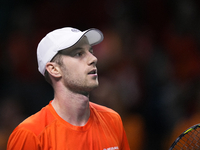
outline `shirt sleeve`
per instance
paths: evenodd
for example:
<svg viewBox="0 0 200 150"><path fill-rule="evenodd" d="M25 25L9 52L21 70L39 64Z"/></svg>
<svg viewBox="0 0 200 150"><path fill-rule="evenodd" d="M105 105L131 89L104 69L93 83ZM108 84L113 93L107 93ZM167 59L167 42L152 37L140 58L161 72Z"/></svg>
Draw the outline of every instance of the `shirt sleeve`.
<svg viewBox="0 0 200 150"><path fill-rule="evenodd" d="M7 146L7 150L41 150L40 142L39 141L35 134L28 130L24 129L15 129L10 136L8 142Z"/></svg>
<svg viewBox="0 0 200 150"><path fill-rule="evenodd" d="M122 150L130 150L129 144L127 138L126 134L124 129L123 128L123 133L122 146Z"/></svg>
<svg viewBox="0 0 200 150"><path fill-rule="evenodd" d="M121 131L120 129L121 133L122 137L121 135L122 138L121 139L122 142L121 143L122 150L130 150L130 148L126 134L123 124L121 117L119 115L119 123Z"/></svg>

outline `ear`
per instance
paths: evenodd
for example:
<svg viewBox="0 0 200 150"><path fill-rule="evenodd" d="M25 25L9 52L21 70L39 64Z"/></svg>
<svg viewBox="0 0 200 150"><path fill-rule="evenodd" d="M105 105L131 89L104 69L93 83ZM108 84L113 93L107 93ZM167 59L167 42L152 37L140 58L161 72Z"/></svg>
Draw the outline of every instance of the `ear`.
<svg viewBox="0 0 200 150"><path fill-rule="evenodd" d="M58 65L59 64L57 64L53 62L48 62L46 65L46 69L49 73L50 75L51 73L51 76L59 78L57 77L61 77L60 69Z"/></svg>

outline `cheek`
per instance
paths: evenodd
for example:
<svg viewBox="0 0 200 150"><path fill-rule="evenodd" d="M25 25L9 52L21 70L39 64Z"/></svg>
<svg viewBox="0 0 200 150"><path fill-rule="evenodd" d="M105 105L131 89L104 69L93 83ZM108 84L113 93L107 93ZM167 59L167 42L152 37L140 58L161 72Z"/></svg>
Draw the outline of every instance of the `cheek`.
<svg viewBox="0 0 200 150"><path fill-rule="evenodd" d="M71 68L67 68L63 69L63 72L62 70L64 78L70 80L78 80L84 77L83 72L82 74L79 67L69 67Z"/></svg>
<svg viewBox="0 0 200 150"><path fill-rule="evenodd" d="M73 79L79 80L80 78L84 78L86 72L84 72L85 65L84 67L83 62L80 62L76 60L76 61L72 59L72 61L70 58L70 61L66 61L66 60L62 63L64 63L62 69L62 73L64 77L70 79L68 80Z"/></svg>

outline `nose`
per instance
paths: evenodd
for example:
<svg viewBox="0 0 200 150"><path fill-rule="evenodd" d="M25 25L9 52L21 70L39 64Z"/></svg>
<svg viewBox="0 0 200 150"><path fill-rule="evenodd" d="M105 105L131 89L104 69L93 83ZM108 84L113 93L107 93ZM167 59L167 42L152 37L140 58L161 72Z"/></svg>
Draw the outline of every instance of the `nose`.
<svg viewBox="0 0 200 150"><path fill-rule="evenodd" d="M89 53L89 59L88 63L89 61L88 65L92 65L96 66L98 60L96 56L95 56L91 53Z"/></svg>

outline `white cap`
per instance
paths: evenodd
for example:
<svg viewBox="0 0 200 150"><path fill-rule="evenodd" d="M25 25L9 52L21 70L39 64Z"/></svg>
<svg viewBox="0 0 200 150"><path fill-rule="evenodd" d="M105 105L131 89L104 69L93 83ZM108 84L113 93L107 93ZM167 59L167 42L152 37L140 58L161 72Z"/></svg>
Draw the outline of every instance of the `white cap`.
<svg viewBox="0 0 200 150"><path fill-rule="evenodd" d="M64 27L66 28L57 29L49 33L42 39L38 45L37 49L37 53L38 69L41 74L44 75L47 62L50 62L52 59L57 53L59 51L70 47L77 43L84 35L86 36L88 40L90 45L95 45L99 43L103 40L103 36L102 32L97 29L92 28L82 32L82 31L79 30L74 28L68 27Z"/></svg>

